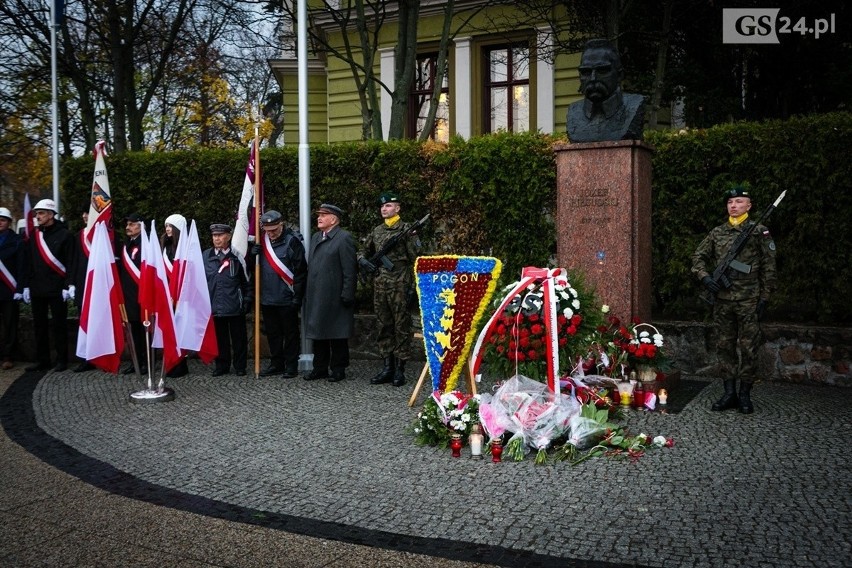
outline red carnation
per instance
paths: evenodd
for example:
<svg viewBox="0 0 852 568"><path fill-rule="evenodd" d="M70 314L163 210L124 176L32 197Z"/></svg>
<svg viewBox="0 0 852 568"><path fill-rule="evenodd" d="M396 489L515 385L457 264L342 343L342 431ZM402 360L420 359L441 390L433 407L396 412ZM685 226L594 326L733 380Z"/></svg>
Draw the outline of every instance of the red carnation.
<svg viewBox="0 0 852 568"><path fill-rule="evenodd" d="M540 324L533 324L531 327L531 331L533 335L538 335L542 334L544 330L542 325Z"/></svg>
<svg viewBox="0 0 852 568"><path fill-rule="evenodd" d="M527 356L529 360L537 360L538 358L538 353L534 350L530 350L527 352Z"/></svg>

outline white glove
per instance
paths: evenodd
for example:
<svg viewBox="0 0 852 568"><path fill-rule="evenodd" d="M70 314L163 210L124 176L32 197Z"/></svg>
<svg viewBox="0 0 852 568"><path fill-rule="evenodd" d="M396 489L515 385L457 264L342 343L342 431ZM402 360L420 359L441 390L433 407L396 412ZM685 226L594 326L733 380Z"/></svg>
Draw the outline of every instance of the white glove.
<svg viewBox="0 0 852 568"><path fill-rule="evenodd" d="M22 297L24 302L27 304L30 304L31 300L30 288L24 288Z"/></svg>
<svg viewBox="0 0 852 568"><path fill-rule="evenodd" d="M61 293L63 301L65 301L69 300L70 295L69 294L69 290L67 289L63 289Z"/></svg>
<svg viewBox="0 0 852 568"><path fill-rule="evenodd" d="M74 300L75 296L75 287L76 286L72 285L65 290L63 290L63 300L67 301L68 300Z"/></svg>
<svg viewBox="0 0 852 568"><path fill-rule="evenodd" d="M23 299L23 295L20 293L15 293L13 296L13 300L18 301L22 300Z"/></svg>

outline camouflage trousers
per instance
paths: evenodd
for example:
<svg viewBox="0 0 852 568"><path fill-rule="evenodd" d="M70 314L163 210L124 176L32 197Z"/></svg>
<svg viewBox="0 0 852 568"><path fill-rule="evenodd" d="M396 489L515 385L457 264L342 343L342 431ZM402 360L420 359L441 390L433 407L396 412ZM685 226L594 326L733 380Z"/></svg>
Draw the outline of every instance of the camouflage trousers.
<svg viewBox="0 0 852 568"><path fill-rule="evenodd" d="M757 353L765 341L756 312L757 298L751 300L735 301L717 300L713 313L713 323L718 334L716 344L720 365L720 373L723 380L738 378L748 382L754 382L757 377Z"/></svg>
<svg viewBox="0 0 852 568"><path fill-rule="evenodd" d="M374 311L376 315L379 329L377 340L379 351L384 358L393 355L402 360L409 360L411 353L411 316L407 307L408 301L407 293L410 286L408 282L402 279L396 280L385 279L380 277L375 280L374 297Z"/></svg>

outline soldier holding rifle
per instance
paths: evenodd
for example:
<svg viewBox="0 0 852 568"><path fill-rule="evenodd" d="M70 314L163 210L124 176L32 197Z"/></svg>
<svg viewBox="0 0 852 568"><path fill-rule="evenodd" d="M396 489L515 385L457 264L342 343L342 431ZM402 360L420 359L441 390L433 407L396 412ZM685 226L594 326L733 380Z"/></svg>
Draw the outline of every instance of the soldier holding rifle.
<svg viewBox="0 0 852 568"><path fill-rule="evenodd" d="M693 255L692 271L705 287L703 298L713 305L713 323L717 332L717 350L721 365L720 371L724 384L724 395L711 407L715 412L736 408L743 414L750 414L754 409L749 395L756 376L757 353L765 340L760 327L760 322L776 282L776 247L767 227L761 224L783 198L784 193L755 221L748 219L752 204L749 184L732 184L724 195L729 217L727 222L714 228L702 241ZM737 379L741 380L738 395L736 387Z"/></svg>
<svg viewBox="0 0 852 568"><path fill-rule="evenodd" d="M413 287L413 264L419 253L420 243L415 231L427 218L413 225L400 220L401 201L396 193L384 193L379 198L381 215L383 223L374 228L367 238L364 248L364 253L359 259L360 273L375 275L374 288L374 308L379 328L377 342L384 361L384 368L370 380L371 385L392 382L393 386L405 385L405 365L411 354L411 316L409 312L409 300Z"/></svg>

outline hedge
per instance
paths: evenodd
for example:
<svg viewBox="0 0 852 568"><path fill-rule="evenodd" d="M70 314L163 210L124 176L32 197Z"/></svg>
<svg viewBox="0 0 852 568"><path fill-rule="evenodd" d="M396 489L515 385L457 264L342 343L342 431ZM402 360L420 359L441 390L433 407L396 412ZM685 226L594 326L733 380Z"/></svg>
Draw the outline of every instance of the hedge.
<svg viewBox="0 0 852 568"><path fill-rule="evenodd" d="M653 159L653 285L655 318L688 319L707 317L707 309L697 301L698 286L689 272L691 253L709 229L725 220L721 191L732 180L750 180L755 190L755 211L760 211L786 188L787 196L768 223L778 246L779 285L769 315L772 319L836 324L852 322L852 266L847 258L852 247L852 191L852 161L847 150L852 144L852 113L831 114L757 123L738 123L697 130L647 132L647 141L656 148ZM412 220L431 212L433 220L421 235L432 253L491 254L505 261L505 276L514 279L524 265L546 265L555 259L555 164L552 144L565 139L536 134L502 134L467 139L453 138L448 145L409 142L368 142L311 147L311 209L329 201L347 210L344 227L362 237L379 221L377 196L384 191L396 191L403 197L405 218ZM135 210L159 221L174 212L196 219L202 229L211 222L233 221L244 179L248 150L207 150L171 153L128 153L107 157L107 170L118 217ZM298 148L263 149L260 155L268 208L280 209L292 224L298 222ZM93 167L91 155L63 163L63 203L85 205L89 196Z"/></svg>

